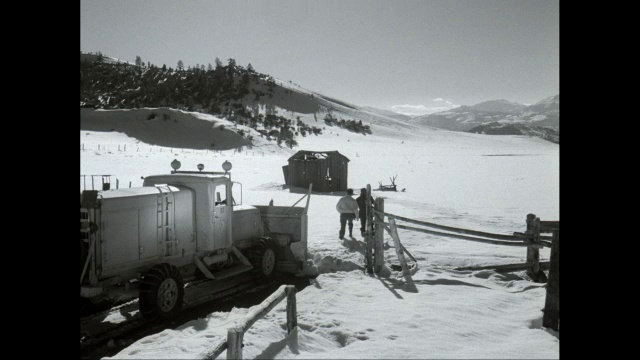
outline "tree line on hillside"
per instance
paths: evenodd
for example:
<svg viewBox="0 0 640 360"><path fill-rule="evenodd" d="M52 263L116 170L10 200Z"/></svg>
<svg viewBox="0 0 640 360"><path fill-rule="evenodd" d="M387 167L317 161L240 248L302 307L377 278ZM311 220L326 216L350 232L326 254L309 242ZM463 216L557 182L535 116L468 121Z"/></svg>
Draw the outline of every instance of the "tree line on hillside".
<svg viewBox="0 0 640 360"><path fill-rule="evenodd" d="M258 103L262 97L273 98L276 82L271 76L256 72L250 64L245 68L237 64L234 59L229 59L226 66L217 57L212 65L198 64L185 68L183 61L178 61L175 69L165 66L159 67L149 63L145 64L140 57L136 56L135 64L121 63L106 63L100 60L104 57L99 56L97 61L81 61L80 98L82 106L109 109L152 107L167 107L192 111L200 111L221 117L240 125L248 126L259 132L261 137L292 147L297 145L296 136L311 134L318 135L322 134L322 129L308 126L298 118L295 125L292 120L277 115L275 106L266 105L266 114L260 114ZM241 130L237 130L239 134L251 140L253 138Z"/></svg>
<svg viewBox="0 0 640 360"><path fill-rule="evenodd" d="M126 108L176 106L192 111L201 108L219 112L226 106L250 94L250 84L264 84L267 91L255 92L258 96L272 93L276 82L269 76L255 72L250 63L246 69L236 64L234 59L229 59L226 66L216 57L215 62L215 69L211 64L207 66L198 64L184 68L182 61L178 61L176 70L165 65L159 67L142 61L138 55L135 65L123 63L81 62L81 100L88 104L103 108Z"/></svg>
<svg viewBox="0 0 640 360"><path fill-rule="evenodd" d="M337 118L329 113L325 115L324 120L325 123L330 126L337 126L348 130L352 132L361 133L366 135L372 133L369 125L363 125L361 120L356 121L354 120L346 120L341 118Z"/></svg>

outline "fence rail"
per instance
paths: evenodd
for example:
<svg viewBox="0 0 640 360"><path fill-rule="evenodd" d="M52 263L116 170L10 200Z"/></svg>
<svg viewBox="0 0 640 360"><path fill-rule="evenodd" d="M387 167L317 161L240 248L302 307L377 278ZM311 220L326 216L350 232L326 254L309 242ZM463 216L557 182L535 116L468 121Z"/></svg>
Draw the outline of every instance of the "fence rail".
<svg viewBox="0 0 640 360"><path fill-rule="evenodd" d="M526 220L527 229L525 233L514 232L513 235L506 235L452 227L408 218L378 210L373 210L376 218L376 226L383 228L393 237L395 229L403 229L440 236L495 245L506 246L527 247L527 262L523 264L511 264L511 267L507 266L503 269L527 267L527 273L534 282L545 282L547 278L540 265L539 256L539 249L552 246L551 242L543 239L541 232L559 230L559 221L542 221L533 214L528 214ZM440 229L448 232L437 231L394 223L396 219L413 224ZM404 252L411 255L398 240L396 246L401 250L399 257ZM389 217L389 223L384 222L384 216ZM402 265L404 259L399 259ZM387 225L393 224L390 229Z"/></svg>
<svg viewBox="0 0 640 360"><path fill-rule="evenodd" d="M453 234L435 231L402 225L397 225L396 224L397 228L430 234L459 239L491 244L498 245L512 246L519 247L534 247L541 248L544 246L541 244L537 244L527 243L520 241L519 242L511 241L512 242L504 241L494 240L469 236Z"/></svg>
<svg viewBox="0 0 640 360"><path fill-rule="evenodd" d="M428 222L424 221L420 221L388 213L382 213L382 215L399 220L405 221L406 222L444 230L451 231L462 234L481 236L487 237L491 237L495 239L506 240L522 240L514 235L507 235L490 233L478 231L459 228L441 225Z"/></svg>
<svg viewBox="0 0 640 360"><path fill-rule="evenodd" d="M385 216L410 223L458 233L462 234L487 237L499 240L519 241L530 238L527 234L521 233L514 233L513 235L499 234L485 232L453 227L422 221L412 219L393 214L376 211L378 213ZM551 236L541 236L541 239L551 240Z"/></svg>
<svg viewBox="0 0 640 360"><path fill-rule="evenodd" d="M468 270L476 271L479 270L493 270L499 272L508 272L526 270L533 266L533 263L529 263L525 262L526 263L507 264L495 265L479 266L459 267L455 269L461 271ZM547 262L540 262L539 264L540 268L544 270L548 270L550 262L546 261Z"/></svg>
<svg viewBox="0 0 640 360"><path fill-rule="evenodd" d="M543 326L559 330L559 221L542 221L534 214L528 214L526 218L526 229L524 233L514 231L513 235L499 234L447 226L408 218L394 214L384 212L384 200L378 197L374 211L367 205L367 218L372 219L375 214L375 220L371 220L375 225L376 245L382 241L382 234L386 230L394 241L396 254L400 263L404 277L411 281L409 271L404 256L405 252L417 265L417 261L402 244L396 229L402 229L452 238L504 246L527 247L527 259L526 263L480 266L459 268L456 270L472 270L491 269L504 272L527 270L527 274L534 282L547 282L547 277L542 270L548 268L549 272ZM550 262L539 262L539 249L544 247L551 248ZM396 220L418 225L439 229L449 232L436 231L399 224L396 224ZM367 240L367 255L374 243L368 235ZM367 257L367 269L371 272L370 257ZM542 235L540 233L553 233L552 237ZM388 224L384 220L385 216L389 218ZM380 272L377 265L376 273ZM368 197L372 194L369 190ZM371 185L367 185L368 191Z"/></svg>
<svg viewBox="0 0 640 360"><path fill-rule="evenodd" d="M287 332L290 334L297 325L296 294L296 288L292 285L282 285L272 294L259 305L246 315L242 322L235 326L228 329L226 340L221 342L212 349L202 354L199 358L204 359L214 359L218 356L225 350L227 350L227 359L242 359L242 342L244 334L256 321L263 317L268 313L285 298L287 299Z"/></svg>

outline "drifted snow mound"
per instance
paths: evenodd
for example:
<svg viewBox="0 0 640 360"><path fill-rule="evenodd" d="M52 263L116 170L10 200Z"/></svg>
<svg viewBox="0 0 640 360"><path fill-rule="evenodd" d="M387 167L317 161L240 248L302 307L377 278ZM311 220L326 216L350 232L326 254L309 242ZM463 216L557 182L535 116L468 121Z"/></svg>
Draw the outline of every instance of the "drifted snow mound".
<svg viewBox="0 0 640 360"><path fill-rule="evenodd" d="M346 271L363 270L363 267L351 261L346 260L342 260L333 256L328 255L323 257L318 254L315 255L313 261L313 265L309 265L309 271L314 271L313 268L317 269L318 274L335 272L342 271ZM311 262L308 259L307 262Z"/></svg>
<svg viewBox="0 0 640 360"><path fill-rule="evenodd" d="M388 268L386 264L383 264L381 270L378 275L378 276L386 278L388 278L392 275L392 271Z"/></svg>
<svg viewBox="0 0 640 360"><path fill-rule="evenodd" d="M80 130L106 132L114 131L119 132L148 144L165 147L195 149L222 150L237 149L245 146L268 145L268 141L259 137L256 131L246 126L238 126L230 121L206 114L163 108L121 109L109 110L80 108ZM250 140L237 131L242 130L254 137Z"/></svg>
<svg viewBox="0 0 640 360"><path fill-rule="evenodd" d="M357 270L364 271L364 267L348 260L343 260L330 255L322 256L320 254L316 254L313 258L313 260L307 259L303 266L302 271L306 276L316 278L319 274L343 271L349 272ZM377 276L385 278L393 277L400 278L403 276L402 271L395 271L390 269L387 264L383 264L381 269ZM410 267L410 275L414 275L419 267L415 266Z"/></svg>
<svg viewBox="0 0 640 360"><path fill-rule="evenodd" d="M302 271L305 276L314 278L318 276L319 275L319 271L317 267L314 262L310 259L307 259L303 265L303 267Z"/></svg>

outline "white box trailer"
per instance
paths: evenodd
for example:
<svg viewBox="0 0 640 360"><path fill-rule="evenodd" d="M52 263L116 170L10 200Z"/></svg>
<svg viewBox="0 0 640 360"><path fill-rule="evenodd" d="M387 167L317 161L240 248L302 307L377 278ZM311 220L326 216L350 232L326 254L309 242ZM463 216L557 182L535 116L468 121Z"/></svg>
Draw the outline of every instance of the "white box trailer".
<svg viewBox="0 0 640 360"><path fill-rule="evenodd" d="M81 298L94 298L107 295L137 294L140 298L141 312L147 317L172 317L179 310L185 282L200 278L218 280L251 271L265 279L270 279L276 271L300 274L307 256L307 207L246 206L233 198L232 186L240 184L231 181L229 173L177 172L170 174L146 177L142 188L136 188L83 192L81 198Z"/></svg>

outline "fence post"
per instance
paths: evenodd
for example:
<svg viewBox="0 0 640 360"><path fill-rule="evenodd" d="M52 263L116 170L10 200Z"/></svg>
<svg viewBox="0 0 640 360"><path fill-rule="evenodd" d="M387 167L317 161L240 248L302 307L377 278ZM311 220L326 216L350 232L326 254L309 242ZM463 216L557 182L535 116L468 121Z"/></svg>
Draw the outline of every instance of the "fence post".
<svg viewBox="0 0 640 360"><path fill-rule="evenodd" d="M242 329L238 328L229 328L227 336L227 359L242 359L242 342L244 333L243 333Z"/></svg>
<svg viewBox="0 0 640 360"><path fill-rule="evenodd" d="M372 249L373 245L373 224L372 222L373 218L371 208L371 188L370 184L367 184L366 212L366 234L365 238L366 246L366 265L367 273L372 274L373 272L373 253Z"/></svg>
<svg viewBox="0 0 640 360"><path fill-rule="evenodd" d="M375 214L375 223L374 231L375 241L374 253L375 273L379 273L381 270L384 263L384 244L383 246L384 238L384 216L379 214ZM384 199L380 197L375 200L375 210L382 213L384 212Z"/></svg>
<svg viewBox="0 0 640 360"><path fill-rule="evenodd" d="M556 330L559 330L559 229L553 231L548 281L546 287L547 287L543 320L543 326L549 328Z"/></svg>
<svg viewBox="0 0 640 360"><path fill-rule="evenodd" d="M527 271L527 275L535 282L546 282L546 277L543 271L541 271L539 263L539 249L532 247L527 247L527 262L532 264L531 266ZM540 219L534 214L528 214L526 222L527 226L526 234L531 236L530 239L533 243L540 243Z"/></svg>
<svg viewBox="0 0 640 360"><path fill-rule="evenodd" d="M286 308L287 316L287 329L288 333L291 333L297 325L296 292L296 288L292 285L288 285L285 289L287 296L287 304Z"/></svg>
<svg viewBox="0 0 640 360"><path fill-rule="evenodd" d="M405 277L409 277L411 275L408 269L400 241L399 237L397 233L397 227L396 229L395 219L391 218L390 217L389 222L391 235L394 241L394 245L396 253L402 268L403 274Z"/></svg>

